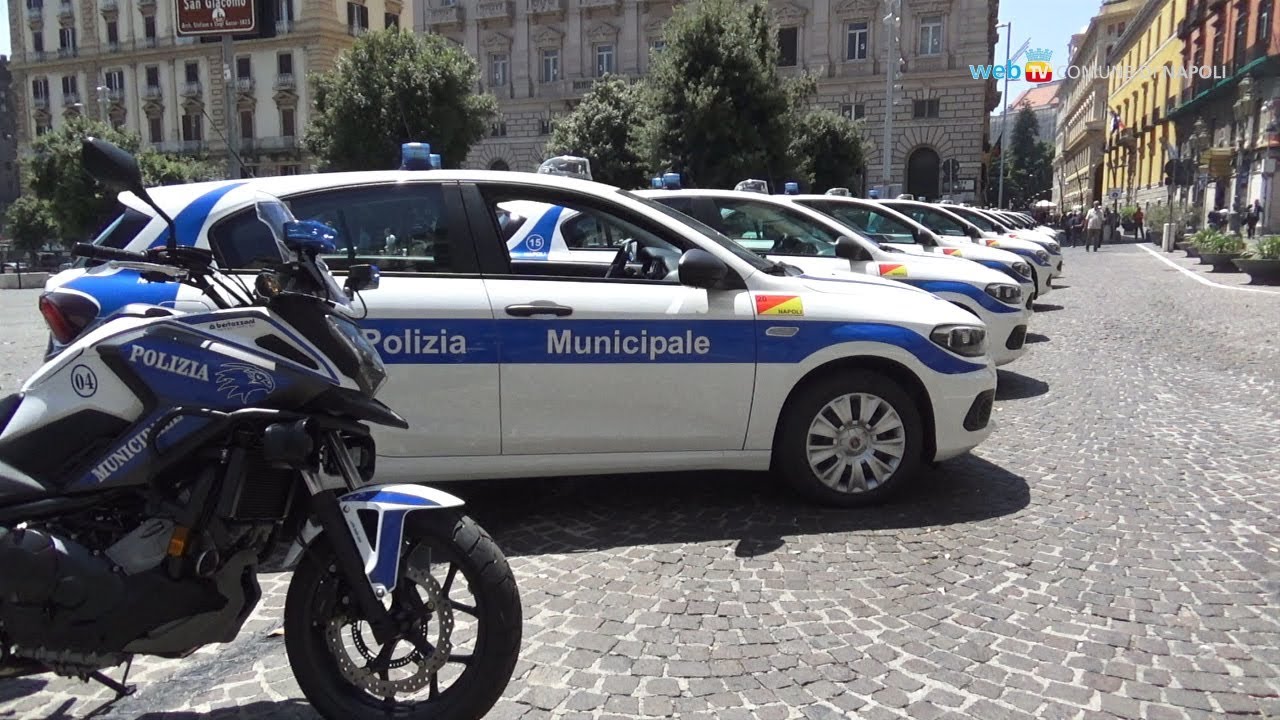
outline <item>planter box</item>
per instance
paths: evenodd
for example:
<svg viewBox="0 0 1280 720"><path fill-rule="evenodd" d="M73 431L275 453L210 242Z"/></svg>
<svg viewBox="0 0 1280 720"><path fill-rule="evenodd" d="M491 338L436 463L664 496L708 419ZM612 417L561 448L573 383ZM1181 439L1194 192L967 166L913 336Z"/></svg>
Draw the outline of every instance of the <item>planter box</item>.
<svg viewBox="0 0 1280 720"><path fill-rule="evenodd" d="M1212 272L1237 272L1236 266L1232 262L1243 254L1239 252L1232 252L1230 253L1200 253L1201 264L1212 266Z"/></svg>
<svg viewBox="0 0 1280 720"><path fill-rule="evenodd" d="M6 273L0 274L0 289L42 289L48 280L50 274L46 272L24 272L20 275L16 273Z"/></svg>
<svg viewBox="0 0 1280 720"><path fill-rule="evenodd" d="M1244 259L1238 258L1232 261L1238 270L1250 276L1250 285L1280 285L1280 259Z"/></svg>
<svg viewBox="0 0 1280 720"><path fill-rule="evenodd" d="M1188 258L1198 258L1198 250L1195 245L1188 241L1184 241L1176 244L1177 247L1185 252Z"/></svg>

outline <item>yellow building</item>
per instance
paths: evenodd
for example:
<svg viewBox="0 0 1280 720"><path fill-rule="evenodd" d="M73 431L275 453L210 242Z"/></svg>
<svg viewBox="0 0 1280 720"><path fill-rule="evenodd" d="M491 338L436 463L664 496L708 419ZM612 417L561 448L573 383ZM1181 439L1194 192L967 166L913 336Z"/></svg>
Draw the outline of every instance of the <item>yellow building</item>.
<svg viewBox="0 0 1280 720"><path fill-rule="evenodd" d="M1169 189L1164 183L1166 162L1171 159L1170 148L1177 147L1174 122L1167 120L1167 113L1177 105L1183 82L1182 42L1177 36L1177 26L1185 17L1185 0L1147 0L1117 41L1109 54L1108 102L1109 112L1104 126L1107 138L1103 174L1103 197L1115 205L1138 205L1146 209L1169 201ZM1115 115L1123 124L1116 127Z"/></svg>

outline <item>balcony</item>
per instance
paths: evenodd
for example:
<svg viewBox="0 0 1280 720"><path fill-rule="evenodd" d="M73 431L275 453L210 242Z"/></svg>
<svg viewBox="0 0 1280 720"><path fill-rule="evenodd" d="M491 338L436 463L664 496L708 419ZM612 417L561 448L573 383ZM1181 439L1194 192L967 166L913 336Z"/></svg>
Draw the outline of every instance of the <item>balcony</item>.
<svg viewBox="0 0 1280 720"><path fill-rule="evenodd" d="M473 12L476 20L510 19L514 14L514 10L513 3L509 0L489 0L477 4Z"/></svg>
<svg viewBox="0 0 1280 720"><path fill-rule="evenodd" d="M117 41L118 42L110 42L106 43L106 49L108 53L115 53L120 52L121 48L121 44Z"/></svg>
<svg viewBox="0 0 1280 720"><path fill-rule="evenodd" d="M445 7L427 8L425 15L425 23L428 27L452 25L457 25L463 23L463 8L459 5Z"/></svg>
<svg viewBox="0 0 1280 720"><path fill-rule="evenodd" d="M137 0L138 11L144 16L151 16L155 14L156 8L157 0Z"/></svg>
<svg viewBox="0 0 1280 720"><path fill-rule="evenodd" d="M585 93L591 90L596 82L596 78L586 78L582 79L569 80L569 90L573 93Z"/></svg>
<svg viewBox="0 0 1280 720"><path fill-rule="evenodd" d="M31 29L37 31L43 28L43 5L38 2L27 5L26 12L26 18Z"/></svg>
<svg viewBox="0 0 1280 720"><path fill-rule="evenodd" d="M99 5L99 10L103 17L108 20L113 20L117 18L119 9L117 0L100 0Z"/></svg>
<svg viewBox="0 0 1280 720"><path fill-rule="evenodd" d="M69 24L74 23L75 16L74 13L74 6L72 2L62 1L59 6L59 20L64 24Z"/></svg>
<svg viewBox="0 0 1280 720"><path fill-rule="evenodd" d="M251 77L238 77L235 82L235 88L238 93L252 93L255 87L255 80Z"/></svg>
<svg viewBox="0 0 1280 720"><path fill-rule="evenodd" d="M1137 141L1135 128L1130 127L1126 127L1119 132L1116 140L1116 144L1121 147L1125 147L1130 148L1135 146Z"/></svg>
<svg viewBox="0 0 1280 720"><path fill-rule="evenodd" d="M284 151L293 150L297 148L296 136L274 136L272 137L256 138L255 144L256 149L262 151Z"/></svg>
<svg viewBox="0 0 1280 720"><path fill-rule="evenodd" d="M355 25L348 25L348 34L358 38L363 36L368 33L368 28L366 27Z"/></svg>
<svg viewBox="0 0 1280 720"><path fill-rule="evenodd" d="M105 94L106 100L113 103L120 103L124 101L125 96L125 92L123 88L105 88Z"/></svg>
<svg viewBox="0 0 1280 720"><path fill-rule="evenodd" d="M292 91L296 90L296 81L295 76L291 73L282 73L277 75L272 89L279 91L281 90Z"/></svg>
<svg viewBox="0 0 1280 720"><path fill-rule="evenodd" d="M276 35L287 34L294 30L294 20L277 20L276 25Z"/></svg>
<svg viewBox="0 0 1280 720"><path fill-rule="evenodd" d="M78 92L63 92L63 103L64 107L70 107L80 105L80 97Z"/></svg>
<svg viewBox="0 0 1280 720"><path fill-rule="evenodd" d="M163 95L162 88L158 86L145 86L143 90L142 96L144 100L157 100L161 99Z"/></svg>
<svg viewBox="0 0 1280 720"><path fill-rule="evenodd" d="M534 16L561 14L564 10L564 0L528 0L528 15Z"/></svg>
<svg viewBox="0 0 1280 720"><path fill-rule="evenodd" d="M609 8L616 9L620 7L620 0L578 0L579 7L586 9L592 9Z"/></svg>
<svg viewBox="0 0 1280 720"><path fill-rule="evenodd" d="M140 49L153 49L159 47L158 38L154 37L147 37L138 41Z"/></svg>
<svg viewBox="0 0 1280 720"><path fill-rule="evenodd" d="M65 59L78 57L78 49L73 47L69 48L59 48L57 57Z"/></svg>
<svg viewBox="0 0 1280 720"><path fill-rule="evenodd" d="M47 110L49 107L49 101L48 97L33 97L32 102L33 108L43 110Z"/></svg>
<svg viewBox="0 0 1280 720"><path fill-rule="evenodd" d="M198 82L187 82L183 85L181 93L183 97L190 98L201 98L203 93L201 83L197 81Z"/></svg>

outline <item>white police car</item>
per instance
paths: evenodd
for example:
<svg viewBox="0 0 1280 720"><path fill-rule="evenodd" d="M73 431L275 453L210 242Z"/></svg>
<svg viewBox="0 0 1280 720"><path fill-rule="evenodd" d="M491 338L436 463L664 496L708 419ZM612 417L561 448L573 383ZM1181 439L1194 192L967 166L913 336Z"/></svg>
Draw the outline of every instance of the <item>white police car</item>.
<svg viewBox="0 0 1280 720"><path fill-rule="evenodd" d="M994 212L966 206L946 205L947 209L961 215L971 222L977 225L991 238L1000 239L1006 237L1029 241L1037 244L1050 255L1050 277L1058 277L1062 274L1063 260L1060 246L1051 238L1039 232L1014 227L1010 221L1002 218Z"/></svg>
<svg viewBox="0 0 1280 720"><path fill-rule="evenodd" d="M854 273L886 277L927 290L967 310L986 324L990 341L990 352L997 365L1007 364L1024 354L1030 311L1025 307L1020 286L1002 273L962 259L911 254L890 246L883 246L836 219L798 203L793 197L731 191L698 189L674 191L643 191L638 193L684 213L712 227L752 251L773 260L792 264L811 274Z"/></svg>
<svg viewBox="0 0 1280 720"><path fill-rule="evenodd" d="M962 258L1006 274L1021 287L1028 309L1032 306L1036 292L1036 286L1030 264L1012 252L976 244L967 239L953 238L935 233L916 221L882 204L849 196L828 195L798 195L796 202L830 216L843 224L858 230L874 241L900 248L911 253L949 256Z"/></svg>
<svg viewBox="0 0 1280 720"><path fill-rule="evenodd" d="M1048 251L1039 244L1027 240L998 236L994 231L988 232L948 207L919 201L897 200L878 200L877 203L906 215L941 236L953 239L967 238L975 244L1007 251L1021 256L1031 267L1037 297L1043 297L1051 291L1053 260Z"/></svg>
<svg viewBox="0 0 1280 720"><path fill-rule="evenodd" d="M305 175L155 188L153 198L176 222L179 242L210 247L221 267L252 274L268 241L252 208L259 188L287 200L298 219L321 221L335 228L344 253L326 259L338 275L352 262L374 262L383 270L380 288L362 294L369 308L362 326L390 366L389 391L412 428L379 433L379 476L425 480L578 475L709 469L764 470L771 467L809 497L841 506L873 501L917 473L922 464L963 454L988 437L996 377L983 323L947 301L908 286L871 277L819 278L767 261L678 213L614 187L557 176L486 171L388 171ZM105 266L69 270L51 279L41 305L53 331L72 334L92 319L136 301L196 308L201 300L172 284L151 284L132 271ZM535 201L577 212L623 240L610 263L513 259L503 240L504 205ZM97 241L137 251L163 242L164 223L136 198L123 193L121 214Z"/></svg>

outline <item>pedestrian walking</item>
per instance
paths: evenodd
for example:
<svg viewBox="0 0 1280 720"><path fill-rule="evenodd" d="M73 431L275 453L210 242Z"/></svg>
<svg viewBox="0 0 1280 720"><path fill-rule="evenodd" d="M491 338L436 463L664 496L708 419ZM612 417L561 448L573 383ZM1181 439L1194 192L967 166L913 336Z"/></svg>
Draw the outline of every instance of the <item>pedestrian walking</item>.
<svg viewBox="0 0 1280 720"><path fill-rule="evenodd" d="M1260 220L1261 206L1260 201L1256 200L1248 209L1246 217L1247 230L1247 234L1250 239L1254 238L1257 226Z"/></svg>
<svg viewBox="0 0 1280 720"><path fill-rule="evenodd" d="M1136 238L1140 241L1147 241L1147 234L1145 226L1145 215L1141 207L1138 207L1133 216L1133 220L1135 224L1135 230Z"/></svg>
<svg viewBox="0 0 1280 720"><path fill-rule="evenodd" d="M1101 244L1110 244L1112 235L1114 231L1114 212L1109 208L1104 211L1102 230L1099 236L1099 241L1094 247L1095 252L1099 251Z"/></svg>
<svg viewBox="0 0 1280 720"><path fill-rule="evenodd" d="M1085 240L1085 246L1086 252L1089 251L1091 245L1095 246L1101 242L1101 237L1103 225L1104 217L1100 202L1096 201L1087 216L1086 224L1087 234Z"/></svg>

